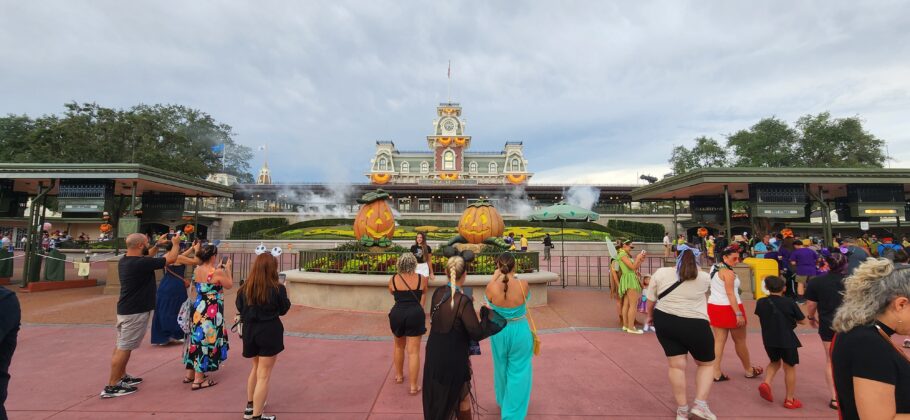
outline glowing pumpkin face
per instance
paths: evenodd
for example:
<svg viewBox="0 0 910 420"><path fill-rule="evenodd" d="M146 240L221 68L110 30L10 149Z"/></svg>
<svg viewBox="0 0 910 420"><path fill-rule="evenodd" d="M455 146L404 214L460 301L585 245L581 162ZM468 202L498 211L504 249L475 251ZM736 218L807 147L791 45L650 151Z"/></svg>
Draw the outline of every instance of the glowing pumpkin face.
<svg viewBox="0 0 910 420"><path fill-rule="evenodd" d="M112 225L106 223L101 225L100 226L100 230L101 232L106 233L110 232L112 229Z"/></svg>
<svg viewBox="0 0 910 420"><path fill-rule="evenodd" d="M384 237L390 239L394 236L395 224L391 208L387 205L388 194L378 189L377 192L367 194L360 200L363 205L360 209L355 219L353 229L356 238L361 238L365 235L375 240L378 240Z"/></svg>
<svg viewBox="0 0 910 420"><path fill-rule="evenodd" d="M463 213L458 224L458 231L460 235L468 241L468 243L479 244L488 238L502 236L504 229L504 223L502 217L495 208L489 202L483 201L479 201L468 206Z"/></svg>

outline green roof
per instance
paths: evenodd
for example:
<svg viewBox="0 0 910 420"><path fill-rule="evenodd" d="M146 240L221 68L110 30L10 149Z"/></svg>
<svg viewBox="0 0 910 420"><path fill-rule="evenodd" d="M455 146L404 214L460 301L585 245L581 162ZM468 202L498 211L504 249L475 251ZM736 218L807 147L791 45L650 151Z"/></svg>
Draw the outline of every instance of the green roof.
<svg viewBox="0 0 910 420"><path fill-rule="evenodd" d="M7 163L0 163L0 179L11 179L15 181L13 190L34 193L37 187L37 182L64 179L107 179L116 181L115 194L130 195L133 181L137 183L137 194L147 191L154 192L179 192L189 196L216 197L233 197L233 188L204 180L174 173L142 164L120 163Z"/></svg>
<svg viewBox="0 0 910 420"><path fill-rule="evenodd" d="M703 168L680 175L664 179L656 183L637 188L631 192L632 199L636 201L679 199L686 200L693 196L710 195L722 195L724 186L727 186L733 199L748 199L749 185L757 183L768 184L804 184L813 190L822 187L828 199L846 195L845 186L849 184L903 184L906 190L910 185L910 169L904 168L889 169L877 168Z"/></svg>

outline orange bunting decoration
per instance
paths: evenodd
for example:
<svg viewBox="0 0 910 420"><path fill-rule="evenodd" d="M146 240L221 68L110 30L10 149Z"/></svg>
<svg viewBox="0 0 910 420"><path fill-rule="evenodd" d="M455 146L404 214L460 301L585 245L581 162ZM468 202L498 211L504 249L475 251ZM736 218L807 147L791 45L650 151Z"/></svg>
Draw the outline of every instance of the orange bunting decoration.
<svg viewBox="0 0 910 420"><path fill-rule="evenodd" d="M454 143L459 146L463 146L467 143L466 142L467 139L463 137L457 137L454 139Z"/></svg>
<svg viewBox="0 0 910 420"><path fill-rule="evenodd" d="M508 181L514 184L520 184L526 181L527 179L527 175L525 174L507 174L506 177Z"/></svg>
<svg viewBox="0 0 910 420"><path fill-rule="evenodd" d="M381 185L385 184L389 182L391 178L391 174L387 173L373 173L375 174L371 174L371 179L372 183Z"/></svg>
<svg viewBox="0 0 910 420"><path fill-rule="evenodd" d="M453 181L458 179L460 174L456 173L440 173L438 177L442 180L449 181Z"/></svg>
<svg viewBox="0 0 910 420"><path fill-rule="evenodd" d="M793 237L794 237L794 233L793 233L792 229L788 228L783 228L780 233L784 238Z"/></svg>
<svg viewBox="0 0 910 420"><path fill-rule="evenodd" d="M105 223L100 225L100 231L103 233L107 233L111 231L112 229L112 225L107 223Z"/></svg>
<svg viewBox="0 0 910 420"><path fill-rule="evenodd" d="M704 238L709 234L708 229L704 228L705 227L700 227L697 231L698 236L702 238Z"/></svg>
<svg viewBox="0 0 910 420"><path fill-rule="evenodd" d="M502 217L493 205L486 201L478 201L468 206L463 213L460 219L457 229L460 235L470 243L475 244L479 244L489 237L497 238L502 236L504 231L504 223Z"/></svg>

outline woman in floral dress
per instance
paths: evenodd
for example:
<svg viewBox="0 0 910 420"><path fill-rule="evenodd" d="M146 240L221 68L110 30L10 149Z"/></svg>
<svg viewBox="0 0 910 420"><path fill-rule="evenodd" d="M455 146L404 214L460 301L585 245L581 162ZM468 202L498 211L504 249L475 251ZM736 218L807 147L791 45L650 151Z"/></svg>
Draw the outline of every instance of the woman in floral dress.
<svg viewBox="0 0 910 420"><path fill-rule="evenodd" d="M229 345L224 323L223 290L231 288L233 284L232 275L232 263L229 259L222 261L217 257L218 251L214 245L209 244L202 247L197 256L201 263L194 271L194 282L196 293L191 329L188 335L186 350L183 361L187 369L187 375L184 380L185 383L192 383L192 391L214 386L218 383L206 377L205 373L217 371L223 361L227 359Z"/></svg>

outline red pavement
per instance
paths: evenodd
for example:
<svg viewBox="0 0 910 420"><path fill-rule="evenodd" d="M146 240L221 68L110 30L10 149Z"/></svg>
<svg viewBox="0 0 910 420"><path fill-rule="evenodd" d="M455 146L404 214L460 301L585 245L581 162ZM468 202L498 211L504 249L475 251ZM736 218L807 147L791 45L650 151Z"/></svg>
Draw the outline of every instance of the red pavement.
<svg viewBox="0 0 910 420"><path fill-rule="evenodd" d="M113 327L73 326L24 326L12 366L12 378L7 406L12 419L153 419L191 418L196 419L240 419L245 401L245 386L249 363L240 357L241 343L233 334L229 362L212 377L221 382L215 388L194 392L181 383L180 347L155 347L145 344L133 354L128 372L146 379L136 394L108 400L97 397L108 374L109 357L114 340ZM662 352L653 334L634 336L610 329L543 334L543 353L534 360L534 383L529 419L602 418L673 419L674 407ZM274 373L267 411L285 419L421 419L421 398L407 395L407 385L395 385L390 367L391 346L389 341L326 340L289 336ZM732 381L714 385L709 403L720 418L744 419L799 418L833 419L836 413L826 407L828 398L822 374L824 357L816 334L803 334L797 393L806 408L792 411L760 399L755 389L761 381L744 379L730 344L723 364ZM473 358L476 392L488 418L498 418L492 383L492 366L488 344L484 342L483 355ZM749 345L756 363L767 363L758 334L749 333ZM775 378L775 393L783 395L783 377Z"/></svg>

